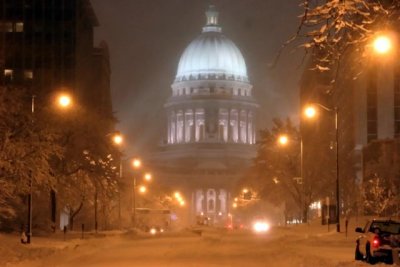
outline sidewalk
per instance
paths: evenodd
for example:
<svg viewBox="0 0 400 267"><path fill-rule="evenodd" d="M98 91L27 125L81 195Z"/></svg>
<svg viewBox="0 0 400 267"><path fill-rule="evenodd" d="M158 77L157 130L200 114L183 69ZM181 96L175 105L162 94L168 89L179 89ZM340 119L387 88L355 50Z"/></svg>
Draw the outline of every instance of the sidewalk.
<svg viewBox="0 0 400 267"><path fill-rule="evenodd" d="M55 233L44 236L33 236L30 244L21 244L20 239L20 235L16 233L8 234L0 233L0 266L6 266L9 264L19 262L36 260L41 258L50 256L59 251L69 249L74 249L96 238L101 238L123 234L125 232L119 231L107 231L95 233L93 232L84 232L84 239L81 239L81 232L67 232L64 241L64 233L60 231Z"/></svg>

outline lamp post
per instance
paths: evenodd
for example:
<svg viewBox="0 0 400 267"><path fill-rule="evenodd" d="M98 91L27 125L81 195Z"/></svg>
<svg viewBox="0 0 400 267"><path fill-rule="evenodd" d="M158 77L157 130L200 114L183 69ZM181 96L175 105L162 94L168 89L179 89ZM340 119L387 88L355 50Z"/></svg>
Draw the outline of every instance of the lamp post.
<svg viewBox="0 0 400 267"><path fill-rule="evenodd" d="M315 105L329 112L334 112L335 120L335 136L336 152L335 150L336 158L336 218L337 222L336 227L337 232L340 232L340 193L339 160L339 144L338 123L338 107L336 106L332 108L329 108L319 103L314 103L309 106L305 108L304 113L307 118L312 118L316 116L317 112L314 106Z"/></svg>
<svg viewBox="0 0 400 267"><path fill-rule="evenodd" d="M122 174L122 157L120 154L119 166L119 170L118 189L118 221L119 227L121 230L121 191L120 193L121 188ZM120 132L115 132L113 135L112 140L115 145L120 146L122 145L123 141L123 137Z"/></svg>
<svg viewBox="0 0 400 267"><path fill-rule="evenodd" d="M305 218L304 210L302 209L306 209L305 204L305 190L304 186L303 169L303 141L301 135L300 137L300 178L299 180L296 176L297 183L302 185L301 202L301 214L302 220L303 222ZM289 142L290 141L288 136L284 134L283 134L279 136L277 140L278 144L282 146L286 146ZM273 181L276 184L280 182L275 177Z"/></svg>
<svg viewBox="0 0 400 267"><path fill-rule="evenodd" d="M133 227L137 226L136 225L136 190L139 191L140 194L145 194L147 191L147 187L143 185L138 186L136 183L136 178L134 177L133 181L134 185L133 190L133 217L132 215Z"/></svg>
<svg viewBox="0 0 400 267"><path fill-rule="evenodd" d="M132 205L132 222L134 228L136 225L136 173L134 173L133 178L133 186ZM132 167L133 165L134 170L139 170L141 167L142 163L140 159L135 158L132 162Z"/></svg>
<svg viewBox="0 0 400 267"><path fill-rule="evenodd" d="M29 185L28 206L28 224L27 243L29 244L31 243L32 231L32 223L33 201L33 181L32 172L30 172L29 177ZM61 93L63 94L59 94L56 98L56 103L59 107L64 109L69 108L72 103L72 98L67 94ZM35 106L35 101L36 95L32 95L31 98L31 107L32 121L32 125L34 124Z"/></svg>

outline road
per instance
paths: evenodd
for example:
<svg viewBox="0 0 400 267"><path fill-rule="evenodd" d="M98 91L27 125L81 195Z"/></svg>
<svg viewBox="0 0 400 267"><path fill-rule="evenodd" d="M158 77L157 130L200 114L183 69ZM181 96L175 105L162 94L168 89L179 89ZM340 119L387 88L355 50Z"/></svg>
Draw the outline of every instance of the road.
<svg viewBox="0 0 400 267"><path fill-rule="evenodd" d="M96 238L73 244L53 254L34 261L20 263L12 266L49 266L72 267L85 266L89 267L138 266L268 266L284 267L289 266L368 266L353 260L354 254L354 239L344 237L344 234L337 234L333 232L324 234L316 233L311 234L306 231L275 227L267 235L257 235L247 231L228 231L220 229L206 229L201 236L188 230L177 233L166 233L160 236L135 236L127 234L102 238Z"/></svg>

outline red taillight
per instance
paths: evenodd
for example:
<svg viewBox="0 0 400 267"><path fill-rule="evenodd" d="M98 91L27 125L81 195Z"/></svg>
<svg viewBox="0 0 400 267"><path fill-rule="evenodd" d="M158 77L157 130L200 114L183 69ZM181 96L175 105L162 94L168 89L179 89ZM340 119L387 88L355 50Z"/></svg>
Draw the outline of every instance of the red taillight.
<svg viewBox="0 0 400 267"><path fill-rule="evenodd" d="M375 248L378 248L380 244L380 241L378 237L375 237L373 240L372 246Z"/></svg>

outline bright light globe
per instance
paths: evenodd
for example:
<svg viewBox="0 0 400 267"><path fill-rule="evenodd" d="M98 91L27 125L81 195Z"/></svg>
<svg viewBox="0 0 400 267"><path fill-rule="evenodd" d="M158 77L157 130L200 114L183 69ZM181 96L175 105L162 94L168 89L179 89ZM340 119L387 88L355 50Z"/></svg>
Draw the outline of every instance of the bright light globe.
<svg viewBox="0 0 400 267"><path fill-rule="evenodd" d="M376 52L380 54L384 54L388 52L391 48L391 41L388 37L384 36L378 36L374 41L373 45Z"/></svg>
<svg viewBox="0 0 400 267"><path fill-rule="evenodd" d="M153 235L154 235L158 232L157 231L155 228L151 228L150 230L150 234Z"/></svg>

